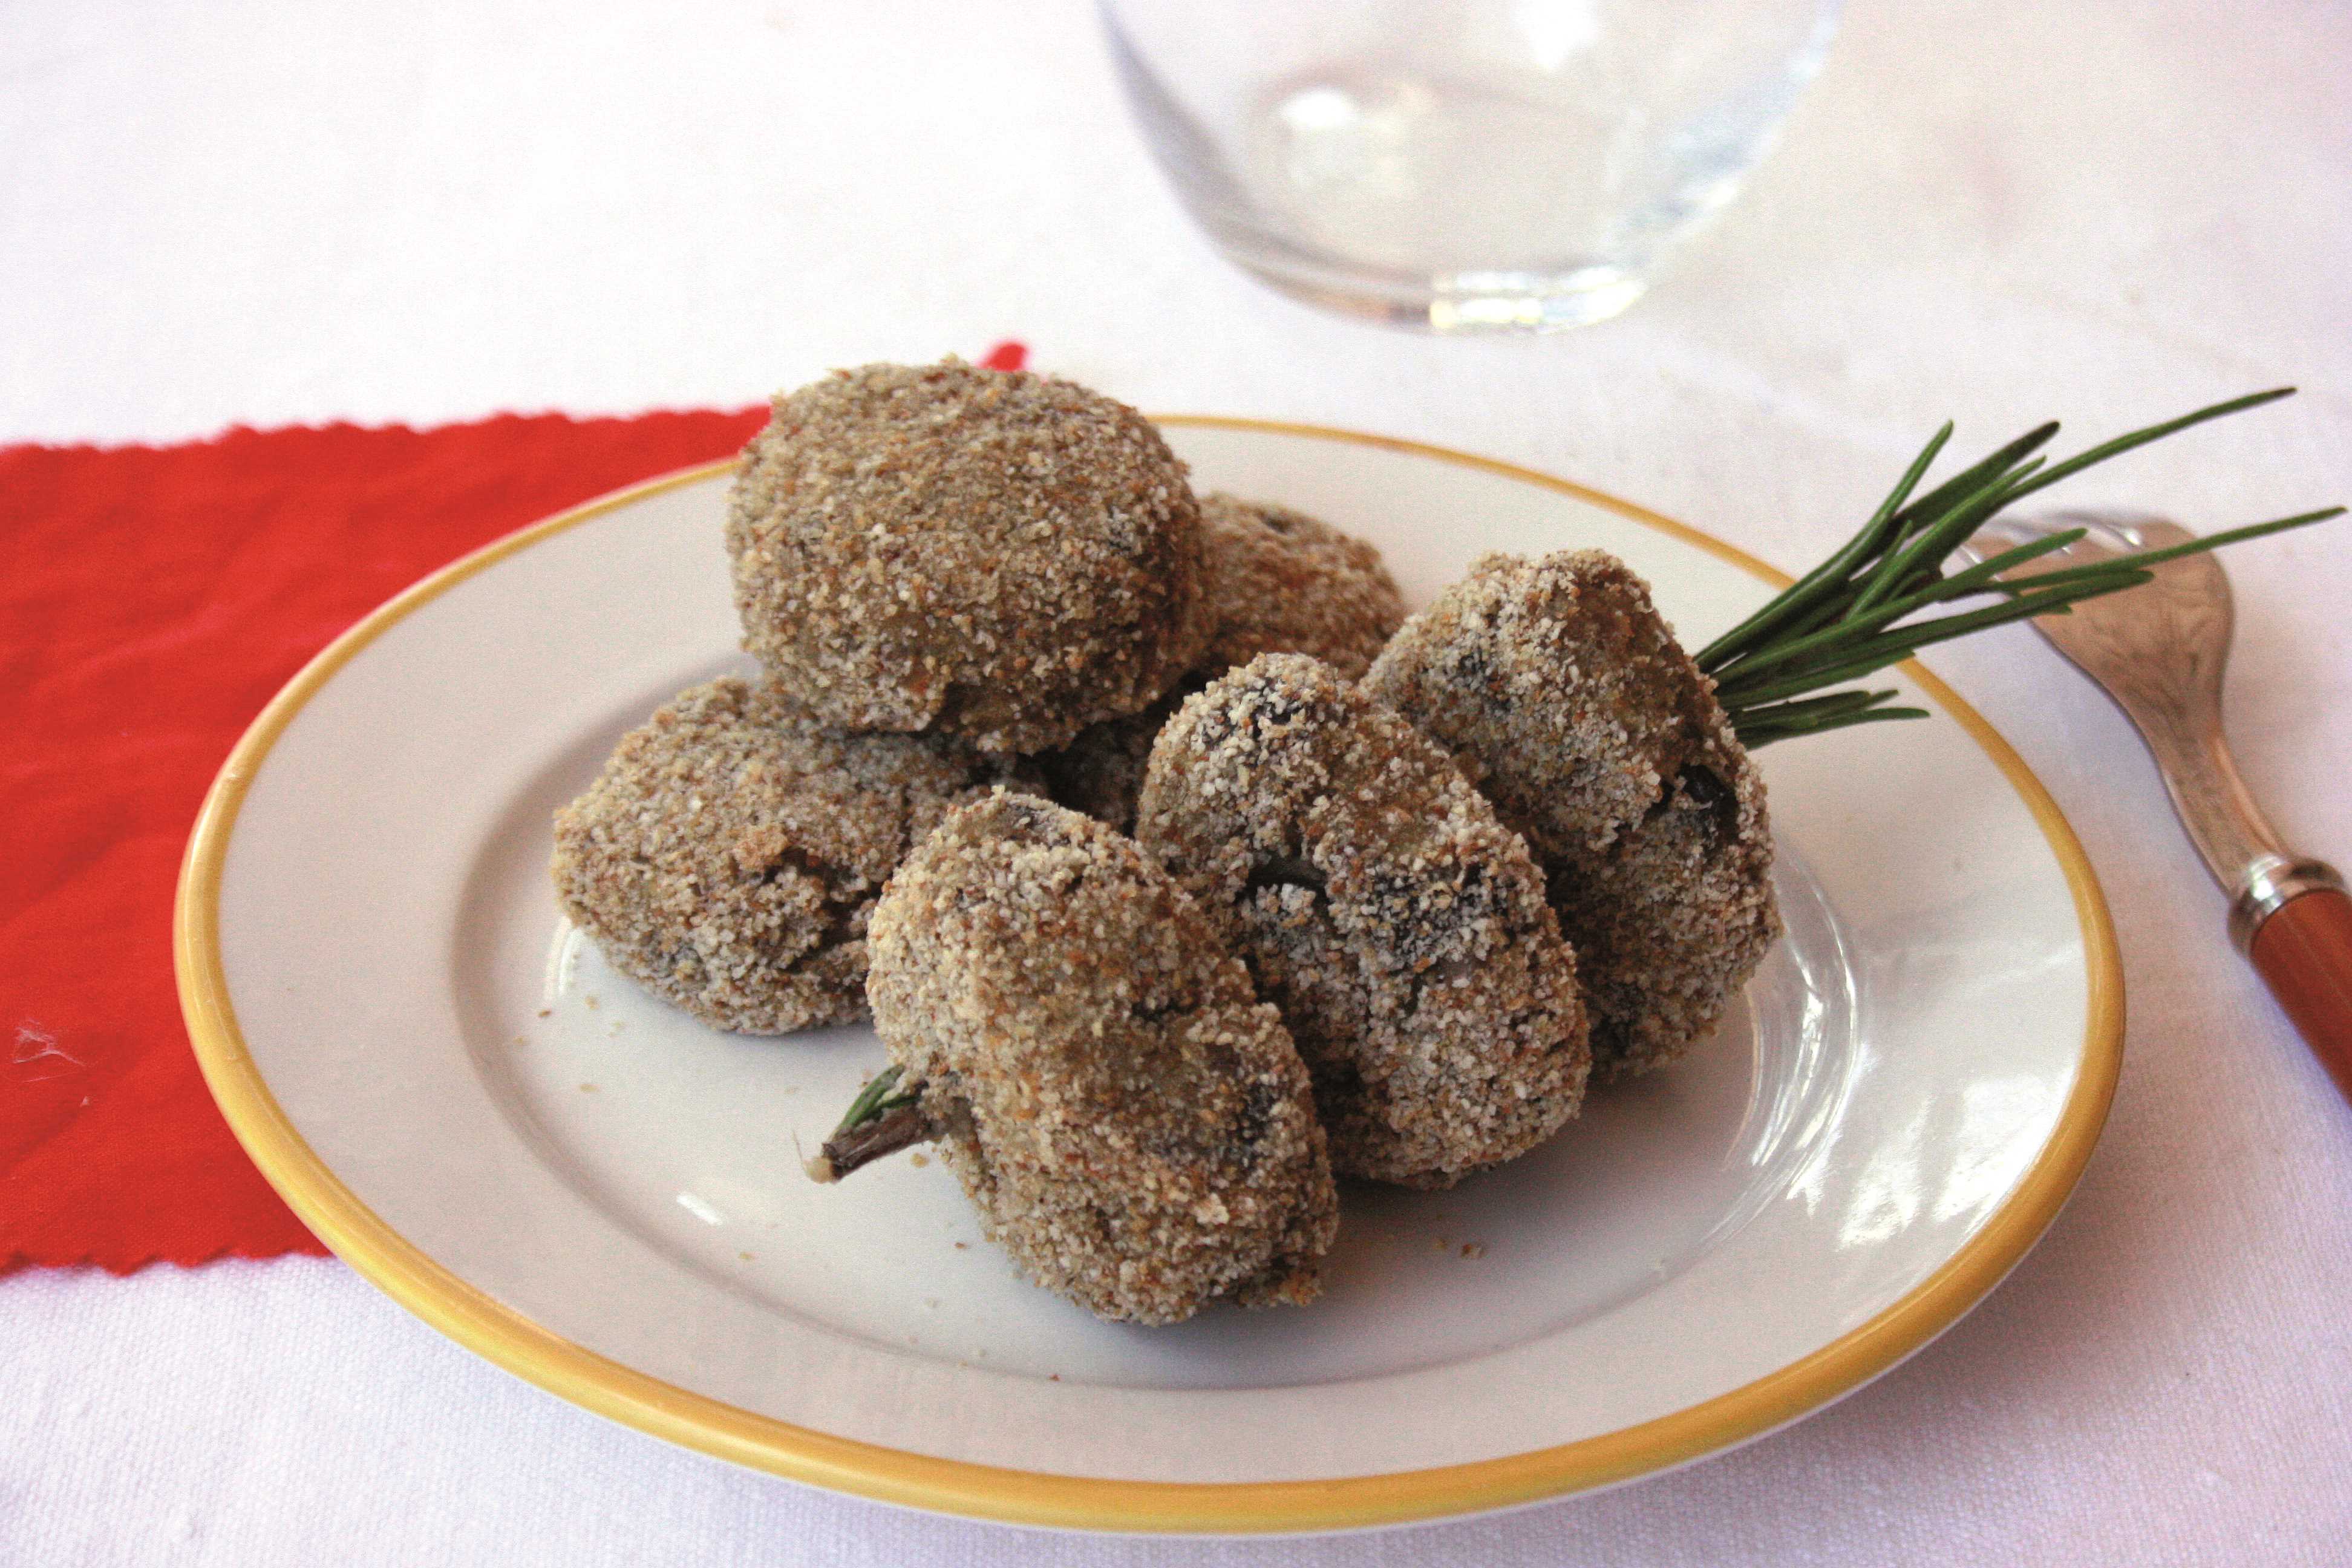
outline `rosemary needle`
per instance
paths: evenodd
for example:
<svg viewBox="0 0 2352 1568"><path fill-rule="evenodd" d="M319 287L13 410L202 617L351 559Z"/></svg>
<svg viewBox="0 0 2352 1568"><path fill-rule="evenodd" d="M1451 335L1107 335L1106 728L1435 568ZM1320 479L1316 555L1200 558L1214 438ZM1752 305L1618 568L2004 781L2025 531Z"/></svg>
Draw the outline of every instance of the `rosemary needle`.
<svg viewBox="0 0 2352 1568"><path fill-rule="evenodd" d="M2009 505L2072 474L2193 426L2289 396L2294 388L2281 388L2233 398L2115 438L2053 464L2037 454L2059 431L2054 421L2037 427L1915 499L1914 492L1952 434L1948 423L1927 444L1864 527L1837 552L1697 655L1743 745L1750 749L1784 739L1869 722L1927 717L1923 709L1886 706L1895 691L1822 690L1906 659L1919 647L2034 616L2063 612L2075 603L2141 584L2161 562L2336 517L2346 509L2334 507L2219 532L2193 542L2007 582L2002 574L2079 540L2079 529L2020 545L1948 574L1944 564L1982 525ZM1934 607L1975 598L1990 602L1953 613L1909 619Z"/></svg>
<svg viewBox="0 0 2352 1568"><path fill-rule="evenodd" d="M833 1181L851 1168L836 1147L848 1135L871 1123L877 1123L895 1111L919 1106L920 1096L914 1093L892 1094L903 1069L894 1063L877 1074L860 1090L826 1142L824 1155L809 1164L810 1173L822 1181ZM876 1157L868 1152L864 1158Z"/></svg>

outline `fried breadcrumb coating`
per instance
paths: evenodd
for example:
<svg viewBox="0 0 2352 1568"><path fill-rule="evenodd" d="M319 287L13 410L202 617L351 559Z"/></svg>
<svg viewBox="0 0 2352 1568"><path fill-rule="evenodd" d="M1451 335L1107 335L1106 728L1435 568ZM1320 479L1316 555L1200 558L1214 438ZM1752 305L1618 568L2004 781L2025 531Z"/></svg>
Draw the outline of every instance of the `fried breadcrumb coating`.
<svg viewBox="0 0 2352 1568"><path fill-rule="evenodd" d="M775 400L770 424L751 441L731 492L726 533L745 644L782 689L816 719L845 730L947 731L992 752L1032 752L1065 743L1087 724L1141 710L1196 663L1209 629L1198 510L1181 466L1150 423L1131 408L1065 381L949 362L929 366L871 365L834 374Z"/></svg>
<svg viewBox="0 0 2352 1568"><path fill-rule="evenodd" d="M906 860L873 915L870 993L877 1027L934 1129L988 1230L1029 1278L1108 1319L1157 1325L1182 1321L1214 1300L1303 1304L1320 1290L1317 1267L1337 1231L1336 1193L1305 1067L1273 1007L1264 1005L1198 905L1129 840L1080 815L1029 795L1000 792L957 810Z"/></svg>
<svg viewBox="0 0 2352 1568"><path fill-rule="evenodd" d="M1554 1132L1578 1110L1590 1063L1576 962L1546 900L1543 879L1525 847L1438 747L1320 662L1297 655L1264 655L1186 701L1155 744L1139 816L1138 837L1208 909L1282 1015L1311 1070L1338 1172L1433 1189L1525 1152Z"/></svg>
<svg viewBox="0 0 2352 1568"><path fill-rule="evenodd" d="M556 815L551 873L564 913L593 936L614 966L708 1024L731 1031L771 1035L865 1017L866 922L884 883L909 848L960 799L1002 773L965 745L941 737L835 735L793 721L772 690L728 677L683 692L623 739L591 788Z"/></svg>
<svg viewBox="0 0 2352 1568"><path fill-rule="evenodd" d="M1491 554L1399 631L1365 679L1365 689L1444 745L1542 860L1562 930L1576 950L1591 1023L1596 1079L1631 1077L1673 1061L1714 1028L1780 931L1770 879L1771 843L1763 783L1701 672L1653 607L1647 584L1612 554L1578 550L1535 560Z"/></svg>
<svg viewBox="0 0 2352 1568"><path fill-rule="evenodd" d="M1286 508L1215 493L1201 502L1209 595L1216 626L1199 672L1212 678L1266 652L1299 652L1320 659L1350 679L1359 679L1404 618L1403 600L1377 548L1322 521Z"/></svg>
<svg viewBox="0 0 2352 1568"><path fill-rule="evenodd" d="M1276 506L1213 494L1202 502L1210 601L1216 625L1208 653L1192 675L1144 711L1091 726L1065 747L1038 759L1055 800L1129 832L1152 742L1183 700L1210 679L1265 652L1297 652L1321 658L1351 680L1360 677L1405 617L1402 599L1375 547L1313 518Z"/></svg>

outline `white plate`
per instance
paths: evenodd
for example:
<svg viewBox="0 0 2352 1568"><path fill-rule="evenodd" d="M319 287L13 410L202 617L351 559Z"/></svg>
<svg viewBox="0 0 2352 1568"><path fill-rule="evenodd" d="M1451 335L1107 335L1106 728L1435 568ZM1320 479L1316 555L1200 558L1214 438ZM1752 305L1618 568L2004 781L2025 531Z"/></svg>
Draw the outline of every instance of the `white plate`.
<svg viewBox="0 0 2352 1568"><path fill-rule="evenodd" d="M1800 1416L1888 1367L1962 1314L2035 1240L2072 1186L2101 1125L2120 1060L2121 984L2096 884L2055 807L1999 737L1921 670L1905 679L1937 718L1785 744L1764 752L1790 932L1717 1040L1669 1072L1602 1095L1549 1148L1445 1194L1351 1191L1324 1300L1304 1310L1216 1311L1172 1331L1108 1326L1015 1279L941 1165L902 1159L821 1189L797 1168L881 1054L866 1029L760 1041L714 1034L635 991L560 922L546 878L550 814L587 783L614 741L676 689L740 666L720 539L724 464L641 487L532 528L420 584L328 649L257 721L221 774L191 845L177 911L181 988L213 1091L265 1173L328 1244L404 1305L490 1359L590 1407L672 1439L798 1479L906 1503L1037 1523L1220 1531L1333 1528L1473 1511L1612 1482L1715 1451ZM1485 552L1601 545L1628 559L1693 647L1760 601L1772 574L1728 547L1629 505L1524 470L1396 441L1239 421L1169 421L1198 484L1295 505L1376 541L1417 604Z"/></svg>

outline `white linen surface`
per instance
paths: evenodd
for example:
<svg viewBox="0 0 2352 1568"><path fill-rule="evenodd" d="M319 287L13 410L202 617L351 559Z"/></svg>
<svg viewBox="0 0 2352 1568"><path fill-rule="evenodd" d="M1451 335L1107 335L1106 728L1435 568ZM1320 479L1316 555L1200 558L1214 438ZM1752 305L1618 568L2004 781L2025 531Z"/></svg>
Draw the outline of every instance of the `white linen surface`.
<svg viewBox="0 0 2352 1568"><path fill-rule="evenodd" d="M1973 452L2053 415L2085 438L2281 381L2305 395L2077 480L2069 497L2167 510L2204 529L2352 497L2352 13L2338 5L1855 3L1823 77L1745 197L1649 299L1619 321L1548 341L1436 342L1317 314L1244 281L1189 228L1126 122L1090 16L1081 5L557 5L545 0L430 0L397 6L12 0L0 24L0 440L175 440L239 423L438 421L507 409L597 412L747 402L833 365L1031 342L1039 363L1143 405L1342 424L1458 446L1575 476L1798 564L1849 529L1921 439L1948 415ZM2051 1236L1979 1310L1903 1369L1799 1426L1675 1475L1498 1518L1339 1539L1202 1544L1054 1535L911 1514L739 1470L607 1424L476 1362L329 1260L107 1276L30 1271L0 1283L0 1562L11 1563L2344 1563L2352 1533L2352 1116L2222 937L2222 910L2125 721L2025 631L2006 631L1932 659L2014 741L2075 822L2112 898L2130 983L2128 1060L2105 1140ZM2352 664L2339 607L2352 592L2352 532L2343 524L2233 552L2242 622L2231 719L2247 773L2297 845L2351 866Z"/></svg>

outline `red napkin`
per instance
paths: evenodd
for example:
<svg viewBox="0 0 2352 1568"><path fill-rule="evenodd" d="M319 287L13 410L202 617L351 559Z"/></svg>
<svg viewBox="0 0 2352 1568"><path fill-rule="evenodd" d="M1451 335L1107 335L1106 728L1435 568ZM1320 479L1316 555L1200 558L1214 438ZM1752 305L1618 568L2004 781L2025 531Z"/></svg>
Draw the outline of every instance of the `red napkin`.
<svg viewBox="0 0 2352 1568"><path fill-rule="evenodd" d="M169 923L184 837L213 775L244 728L274 692L334 636L407 584L480 544L591 497L661 472L731 454L761 425L764 408L588 420L509 416L437 428L236 430L210 442L163 448L0 447L0 1274L22 1266L92 1264L124 1273L152 1263L323 1251L251 1167L214 1107L185 1043L173 974ZM1018 369L1020 346L1003 344L983 363Z"/></svg>

